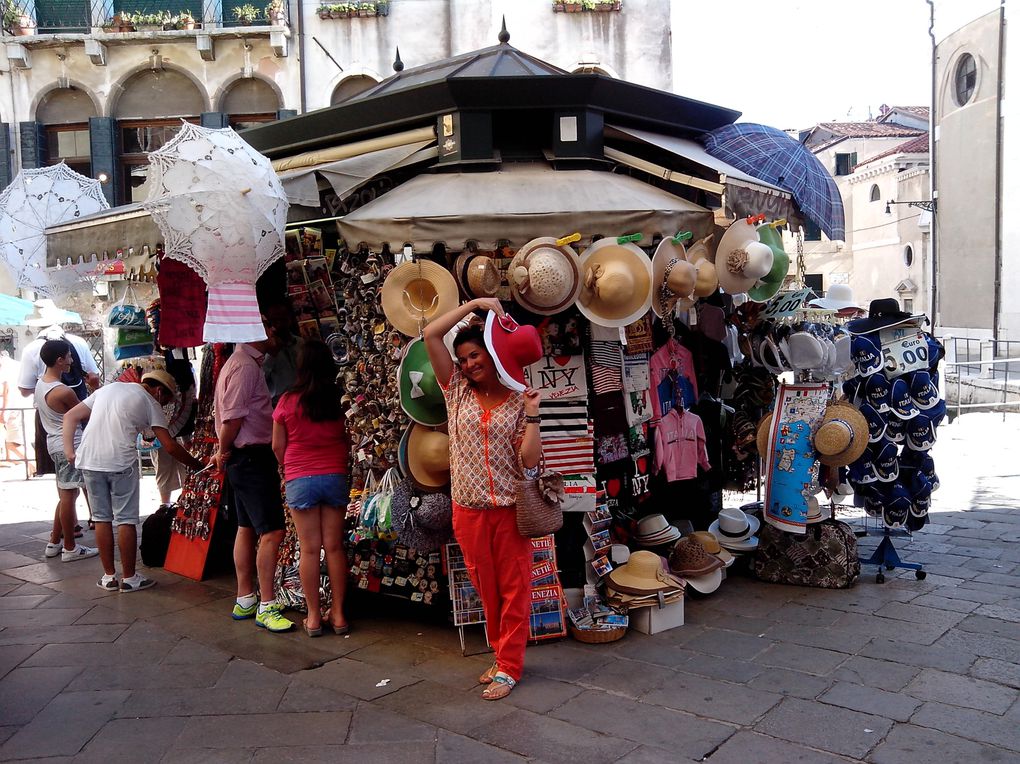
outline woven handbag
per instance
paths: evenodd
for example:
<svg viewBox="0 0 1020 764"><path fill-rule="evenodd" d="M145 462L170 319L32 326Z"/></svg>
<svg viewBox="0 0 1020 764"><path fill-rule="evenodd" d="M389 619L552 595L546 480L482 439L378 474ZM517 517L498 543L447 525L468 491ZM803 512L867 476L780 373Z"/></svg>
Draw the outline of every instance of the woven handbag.
<svg viewBox="0 0 1020 764"><path fill-rule="evenodd" d="M554 471L544 470L534 479L522 478L517 481L516 504L516 515L518 530L521 535L528 538L535 538L545 536L559 530L563 524L562 502L564 497L563 475Z"/></svg>

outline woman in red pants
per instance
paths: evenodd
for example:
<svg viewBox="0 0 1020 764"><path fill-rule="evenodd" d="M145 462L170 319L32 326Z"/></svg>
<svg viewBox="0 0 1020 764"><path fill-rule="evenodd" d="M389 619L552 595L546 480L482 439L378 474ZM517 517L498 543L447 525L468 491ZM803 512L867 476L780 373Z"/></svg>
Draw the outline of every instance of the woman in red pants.
<svg viewBox="0 0 1020 764"><path fill-rule="evenodd" d="M539 392L524 387L522 368L512 368L511 353L502 358L489 352L482 324L477 319L458 332L454 341L455 363L443 341L444 336L475 310L491 310L489 336L497 335L497 342L526 342L527 357L535 343L540 356L541 347L533 327L515 327L496 298L477 298L435 319L423 332L430 361L445 394L449 418L451 481L455 536L463 550L467 568L482 601L489 640L495 651L495 662L478 680L487 686L482 697L493 701L507 696L521 677L529 628L531 543L517 531L515 506L517 482L527 470L537 470L541 457ZM509 338L519 328L520 335Z"/></svg>

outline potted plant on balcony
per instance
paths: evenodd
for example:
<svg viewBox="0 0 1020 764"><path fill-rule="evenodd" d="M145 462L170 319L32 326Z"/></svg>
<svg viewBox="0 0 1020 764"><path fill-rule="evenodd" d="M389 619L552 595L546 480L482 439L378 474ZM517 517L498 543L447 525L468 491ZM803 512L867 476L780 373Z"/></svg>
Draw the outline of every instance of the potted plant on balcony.
<svg viewBox="0 0 1020 764"><path fill-rule="evenodd" d="M145 13L139 12L132 14L124 14L123 19L138 31L161 31L170 19L170 15L166 13Z"/></svg>
<svg viewBox="0 0 1020 764"><path fill-rule="evenodd" d="M274 26L287 26L286 5L285 0L272 0L266 5L264 10L266 19Z"/></svg>
<svg viewBox="0 0 1020 764"><path fill-rule="evenodd" d="M176 20L175 28L181 30L194 30L197 22L189 10L185 9L179 15Z"/></svg>
<svg viewBox="0 0 1020 764"><path fill-rule="evenodd" d="M116 13L107 24L102 27L104 32L110 33L131 32L135 31L134 26L130 23L129 14Z"/></svg>
<svg viewBox="0 0 1020 764"><path fill-rule="evenodd" d="M249 4L233 7L233 13L235 20L244 25L253 25L260 15L258 9L253 5Z"/></svg>
<svg viewBox="0 0 1020 764"><path fill-rule="evenodd" d="M359 2L357 6L358 15L363 17L376 16L377 14L377 7L375 2Z"/></svg>
<svg viewBox="0 0 1020 764"><path fill-rule="evenodd" d="M3 6L3 25L5 30L14 35L29 35L34 34L36 24L25 9L21 8L10 2L5 2Z"/></svg>
<svg viewBox="0 0 1020 764"><path fill-rule="evenodd" d="M582 0L564 0L563 6L564 12L570 13L581 12L583 9Z"/></svg>

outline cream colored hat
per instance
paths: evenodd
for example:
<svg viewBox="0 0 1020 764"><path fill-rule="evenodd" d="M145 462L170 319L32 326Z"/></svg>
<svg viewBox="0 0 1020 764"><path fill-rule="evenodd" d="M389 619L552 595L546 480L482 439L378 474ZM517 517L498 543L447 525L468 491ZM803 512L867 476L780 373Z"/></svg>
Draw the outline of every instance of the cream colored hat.
<svg viewBox="0 0 1020 764"><path fill-rule="evenodd" d="M500 286L501 278L499 270L494 261L491 257L476 252L466 251L456 257L453 272L461 289L468 297L493 297L497 295Z"/></svg>
<svg viewBox="0 0 1020 764"><path fill-rule="evenodd" d="M449 483L450 473L449 437L447 433L429 428L416 423L406 430L399 450L402 462L401 467L416 484L427 490L439 489Z"/></svg>
<svg viewBox="0 0 1020 764"><path fill-rule="evenodd" d="M652 262L643 251L631 242L619 243L619 239L607 238L593 243L581 256L582 287L578 304L580 310L591 322L608 327L621 327L632 323L643 316L650 309L652 286Z"/></svg>
<svg viewBox="0 0 1020 764"><path fill-rule="evenodd" d="M672 311L681 300L684 304L693 297L697 279L697 268L688 261L686 251L682 243L674 242L672 238L665 238L660 242L652 259L652 309L657 316L662 317Z"/></svg>
<svg viewBox="0 0 1020 764"><path fill-rule="evenodd" d="M381 301L385 316L398 331L410 337L418 337L423 324L457 307L460 300L456 280L445 268L429 260L420 260L416 262L406 262L393 269L388 275L381 289Z"/></svg>
<svg viewBox="0 0 1020 764"><path fill-rule="evenodd" d="M508 272L513 299L531 312L543 315L550 315L564 311L576 302L581 290L581 272L577 256L568 245L558 245L556 238L542 237L530 241L519 250L511 261Z"/></svg>
<svg viewBox="0 0 1020 764"><path fill-rule="evenodd" d="M746 219L738 219L731 224L721 238L715 257L716 268L720 286L729 294L745 293L761 279L769 274L773 265L774 255L771 248L759 240L756 226Z"/></svg>
<svg viewBox="0 0 1020 764"><path fill-rule="evenodd" d="M687 251L688 261L695 265L696 273L696 281L694 293L694 297L706 297L714 293L719 285L716 267L713 261L710 245L714 236L710 235L696 242Z"/></svg>

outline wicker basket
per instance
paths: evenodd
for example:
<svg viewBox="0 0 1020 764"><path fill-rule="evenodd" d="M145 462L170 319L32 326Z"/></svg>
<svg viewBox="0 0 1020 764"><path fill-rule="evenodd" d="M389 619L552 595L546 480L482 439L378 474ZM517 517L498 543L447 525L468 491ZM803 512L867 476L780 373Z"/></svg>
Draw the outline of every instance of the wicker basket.
<svg viewBox="0 0 1020 764"><path fill-rule="evenodd" d="M627 631L627 627L622 626L606 630L584 630L576 628L573 624L569 624L570 635L576 640L583 643L592 644L599 644L615 642L624 637Z"/></svg>

